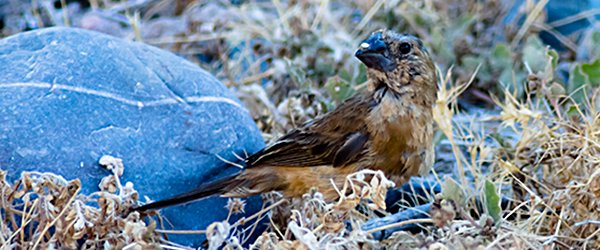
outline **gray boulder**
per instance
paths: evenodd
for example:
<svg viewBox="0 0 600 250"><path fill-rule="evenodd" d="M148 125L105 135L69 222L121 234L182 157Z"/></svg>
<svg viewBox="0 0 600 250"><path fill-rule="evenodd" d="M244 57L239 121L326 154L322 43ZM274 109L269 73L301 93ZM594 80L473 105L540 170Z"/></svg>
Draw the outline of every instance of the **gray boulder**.
<svg viewBox="0 0 600 250"><path fill-rule="evenodd" d="M157 200L190 190L207 181L238 171L236 167L225 164L219 157L237 162L236 156L257 151L264 146L260 133L246 110L235 96L215 78L195 65L170 53L144 44L126 41L86 30L67 28L50 28L23 33L0 40L0 168L8 171L10 180L14 180L24 171L54 172L68 179L81 179L84 194L96 191L101 178L110 173L98 165L99 158L106 154L124 159L125 170L122 180L132 182L141 195ZM227 218L226 199L212 198L162 211L176 229L205 229L209 223ZM170 239L188 244L198 243L202 238L195 236L175 236ZM255 198L249 202L245 212L252 213L259 208L259 201Z"/></svg>

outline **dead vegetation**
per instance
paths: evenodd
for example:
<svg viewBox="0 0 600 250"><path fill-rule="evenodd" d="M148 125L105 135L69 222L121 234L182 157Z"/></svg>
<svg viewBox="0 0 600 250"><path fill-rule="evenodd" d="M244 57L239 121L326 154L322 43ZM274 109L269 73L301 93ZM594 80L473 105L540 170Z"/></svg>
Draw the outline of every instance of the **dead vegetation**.
<svg viewBox="0 0 600 250"><path fill-rule="evenodd" d="M126 1L90 1L93 8L104 12L90 13L79 19L81 24L100 27L117 23L121 36L164 48L184 56L212 72L236 93L247 106L268 142L288 129L326 111L365 85L365 70L352 56L361 38L380 27L414 33L423 39L438 63L441 78L435 117L438 127L437 164L429 178L442 184L442 193L424 197L432 203L430 218L420 218L367 230L361 229L365 222L386 213L384 199L389 182L380 173L367 171L352 175L342 189L352 190L351 194L334 203L325 203L317 190L287 204L273 194L264 199L270 203L260 212L245 219L264 217L269 212L286 215L283 227L272 220L271 227L249 246L253 249L389 248L468 249L600 249L600 99L597 86L600 82L600 33L591 31L579 44L569 37L558 37L568 50L559 53L544 46L536 35L542 30L553 31L560 22L546 23L542 7L549 1L524 1L517 18L507 21L503 19L510 7L505 1L438 1L434 0L408 1L363 0L350 3L343 1L254 1L234 5L228 1L179 0L176 5L161 1L140 1L130 6ZM111 166L114 174L105 178L101 184L102 191L86 196L78 194L79 184L48 173L28 173L15 183L1 182L2 221L0 237L1 249L45 247L124 248L153 248L186 249L162 239L155 223L141 220L138 214L125 215L138 196L129 183L122 185L118 178L123 169L118 160L112 159L104 165ZM238 226L245 221L215 221L205 232L210 248L240 249L248 239ZM382 241L373 237L374 233L398 226L419 223L421 232L399 231ZM235 200L229 207L231 214L243 209L243 201ZM38 10L38 15L58 15L56 10ZM589 17L590 13L567 18L564 22ZM569 72L569 79L559 73Z"/></svg>
<svg viewBox="0 0 600 250"><path fill-rule="evenodd" d="M0 172L0 184L1 196L2 220L0 237L1 249L96 249L108 247L122 249L136 245L145 249L160 248L158 234L153 230L157 227L155 223L147 224L141 220L139 214L135 213L127 215L127 211L138 200L138 194L133 188L132 183L120 184L119 177L124 169L121 160L106 156L99 161L114 174L105 177L101 182L100 191L87 195L79 194L81 183L77 180L67 181L63 177L48 173L25 172L20 179L13 184L8 183L5 178L6 172Z"/></svg>

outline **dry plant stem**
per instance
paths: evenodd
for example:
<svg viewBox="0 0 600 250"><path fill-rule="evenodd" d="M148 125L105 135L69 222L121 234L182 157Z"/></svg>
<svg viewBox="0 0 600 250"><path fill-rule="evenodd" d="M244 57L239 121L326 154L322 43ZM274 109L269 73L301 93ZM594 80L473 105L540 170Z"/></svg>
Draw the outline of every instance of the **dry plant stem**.
<svg viewBox="0 0 600 250"><path fill-rule="evenodd" d="M421 219L413 219L399 222L390 224L380 227L376 228L366 231L368 233L372 233L389 229L397 227L399 227L411 224L424 223L433 223L433 220L430 218L423 218Z"/></svg>
<svg viewBox="0 0 600 250"><path fill-rule="evenodd" d="M357 37L357 36L361 30L365 27L373 17L383 5L386 1L384 0L378 0L369 10L362 19L351 34L351 37Z"/></svg>
<svg viewBox="0 0 600 250"><path fill-rule="evenodd" d="M513 233L511 232L509 233L508 233L501 235L498 237L493 241L485 248L486 250L490 249L494 249L501 248L500 246L496 246L497 244L501 244L499 243L506 238L513 236Z"/></svg>
<svg viewBox="0 0 600 250"><path fill-rule="evenodd" d="M555 237L559 236L560 229L563 222L563 218L564 212L566 210L561 210L558 218L559 218L558 224L556 226L554 234ZM556 248L555 244L557 243L555 241L552 246L552 249L554 249Z"/></svg>
<svg viewBox="0 0 600 250"><path fill-rule="evenodd" d="M356 217L366 221L367 219L368 221L369 217L366 217L368 216L359 212L355 209L354 209L350 211L351 214ZM386 216L390 214L385 211L380 211L381 214L385 214L383 215Z"/></svg>
<svg viewBox="0 0 600 250"><path fill-rule="evenodd" d="M246 71L242 71L247 75L249 71L250 76L254 76L258 75L263 74L269 71L273 71L273 73L275 73L275 69L274 68L270 68L266 70L262 70L262 65L264 65L269 60L270 60L274 59L273 55L268 54L270 55L264 55L257 58L254 61L250 66L248 66ZM251 46L251 40L247 40L245 41L246 45L245 54L244 52L245 57L252 57L252 53L249 51L252 51ZM236 64L237 67L242 67L244 56L240 56L237 63ZM242 79L246 79L249 77L245 77Z"/></svg>
<svg viewBox="0 0 600 250"><path fill-rule="evenodd" d="M140 20L140 15L138 11L137 11L131 16L132 15L127 15L133 31L134 31L134 37L136 41L143 41L141 33L140 25L141 27Z"/></svg>
<svg viewBox="0 0 600 250"><path fill-rule="evenodd" d="M263 209L252 215L247 218L242 218L232 225L232 228L237 226L242 225L247 221L249 221L256 218L261 215L265 212L270 210L275 207L280 205L286 201L285 199L282 199L278 201Z"/></svg>
<svg viewBox="0 0 600 250"><path fill-rule="evenodd" d="M278 13L279 18L280 22L283 26L285 30L291 30L290 26L287 19L286 20L285 15L281 5L281 2L278 0L272 0L273 3Z"/></svg>
<svg viewBox="0 0 600 250"><path fill-rule="evenodd" d="M313 235L314 234L321 230L324 226L324 224L323 223L319 224L314 230L312 230Z"/></svg>
<svg viewBox="0 0 600 250"><path fill-rule="evenodd" d="M572 41L568 38L557 31L550 26L546 24L542 23L533 23L532 26L539 29L543 30L551 34L558 40L566 47L570 50L574 52L578 51L577 50L577 45Z"/></svg>
<svg viewBox="0 0 600 250"><path fill-rule="evenodd" d="M526 20L517 33L515 37L511 43L511 48L516 48L517 44L519 43L535 20L542 12L544 8L549 1L550 0L540 0L535 6L532 10L527 16Z"/></svg>
<svg viewBox="0 0 600 250"><path fill-rule="evenodd" d="M131 243L127 245L124 247L123 246L123 250L127 250L132 249L138 244L134 242L135 243Z"/></svg>
<svg viewBox="0 0 600 250"><path fill-rule="evenodd" d="M195 250L195 249L190 247L184 246L174 242L168 241L162 238L160 238L159 241L163 243L159 245L164 248L167 247L171 247L168 249L174 249L191 250Z"/></svg>
<svg viewBox="0 0 600 250"><path fill-rule="evenodd" d="M217 52L220 56L221 64L223 68L223 73L225 74L228 81L226 82L234 85L226 85L227 87L236 86L240 86L235 82L235 78L232 73L230 67L230 60L229 53L228 49L223 46L219 45L215 47L217 47Z"/></svg>
<svg viewBox="0 0 600 250"><path fill-rule="evenodd" d="M244 97L248 96L248 98L255 98L265 105L265 106L274 119L275 123L280 129L284 129L285 125L287 122L283 116L279 112L276 106L271 102L264 89L252 88L252 86L245 86L247 94L245 93Z"/></svg>
<svg viewBox="0 0 600 250"><path fill-rule="evenodd" d="M67 9L67 4L66 0L60 0L62 11L63 9L63 21L65 26L68 27L70 26L70 21L68 7Z"/></svg>
<svg viewBox="0 0 600 250"><path fill-rule="evenodd" d="M94 9L94 11L98 9L99 6L98 1L99 0L90 0L90 4L93 11Z"/></svg>
<svg viewBox="0 0 600 250"><path fill-rule="evenodd" d="M14 186L14 187L11 193L10 191L9 198L6 200L11 201L6 204L6 207L10 208L5 211L5 216L9 219L13 230L17 230L17 225L18 225L15 218L14 219L14 214L17 214L22 216L24 215L21 211L17 211L8 204L13 201L16 190L17 192L18 187L22 185L22 181L23 180L19 179Z"/></svg>
<svg viewBox="0 0 600 250"><path fill-rule="evenodd" d="M78 188L73 194L61 211L53 221L49 224L45 226L45 227L40 234L40 235L33 245L32 249L37 249L37 247L44 237L45 235L52 226L57 222L59 218L63 216L68 209L70 205L74 200L81 189L81 187L78 187Z"/></svg>
<svg viewBox="0 0 600 250"><path fill-rule="evenodd" d="M248 235L248 236L243 239L242 238L242 243L248 242L247 241L251 236L257 227L259 223L260 220L262 220L262 218L260 218L256 220L251 229L249 234ZM261 210L265 208L265 204L263 203Z"/></svg>
<svg viewBox="0 0 600 250"><path fill-rule="evenodd" d="M475 80L475 78L479 71L481 67L481 64L479 64L471 76L471 77L467 83L462 86L459 86L459 87L457 91L457 96L464 92ZM457 157L457 163L460 165L462 161L458 159L459 153L461 157L462 156L463 156L458 145L455 145L454 141L451 141L454 155ZM469 164L470 170L472 175L475 177L477 172L476 165L474 164ZM464 166L463 168L461 164L462 171L461 174L461 180L464 186L467 182L463 181L466 181L466 177L464 171ZM479 178L474 178L475 183L473 184L478 185L479 180L477 179ZM453 103L454 107L455 103Z"/></svg>
<svg viewBox="0 0 600 250"><path fill-rule="evenodd" d="M417 20L416 20L412 18L408 18L405 20L410 27L411 28L415 31L415 33L425 41L431 41L431 37L428 30L425 29L418 24ZM410 16L413 14L411 13L410 13L406 10L399 10L399 14L403 16ZM412 2L414 1L405 1L405 2L413 7L413 8L418 9L418 7Z"/></svg>
<svg viewBox="0 0 600 250"><path fill-rule="evenodd" d="M578 13L552 22L547 24L549 26L553 28L554 28L568 24L574 22L591 17L595 15L600 14L600 9L592 9L584 11Z"/></svg>
<svg viewBox="0 0 600 250"><path fill-rule="evenodd" d="M32 215L34 211L35 206L36 207L39 200L40 199L36 199L31 206L29 213L27 213L25 214L26 211L24 207L23 211L23 215L22 218L27 218L27 219L24 223L23 220L21 226L19 229L21 236L21 242L25 242L25 234L24 229L26 225L27 225L33 220Z"/></svg>
<svg viewBox="0 0 600 250"><path fill-rule="evenodd" d="M236 167L242 169L244 169L244 166L238 163L236 163L232 161L230 161L224 158L218 154L215 154L216 157L220 160L225 163ZM228 217L229 219L229 216Z"/></svg>
<svg viewBox="0 0 600 250"><path fill-rule="evenodd" d="M232 214L232 209L229 209L228 214L225 220L225 221L229 221L230 218Z"/></svg>
<svg viewBox="0 0 600 250"><path fill-rule="evenodd" d="M269 222L273 228L280 238L285 239L288 231L289 231L289 228L286 229L286 235L283 234L277 225L272 219L272 217L269 217Z"/></svg>
<svg viewBox="0 0 600 250"><path fill-rule="evenodd" d="M250 231L246 237L242 239L242 244L247 242L250 238L256 229L259 223L264 217L264 216L260 218L256 220L256 221L253 225Z"/></svg>
<svg viewBox="0 0 600 250"><path fill-rule="evenodd" d="M162 45L178 43L192 43L208 41L227 38L232 35L228 33L220 33L222 34L199 35L192 35L185 37L171 37L155 39L146 40L143 42L149 44L154 45Z"/></svg>
<svg viewBox="0 0 600 250"><path fill-rule="evenodd" d="M514 175L513 177L521 187L525 189L535 200L539 200L538 204L539 204L543 205L545 209L542 214L549 212L558 217L561 222L564 222L561 216L545 202L543 201L542 197L540 197L534 192L530 189L522 182L517 178ZM544 224L542 222L538 223L537 234L539 234L539 232ZM576 234L575 230L571 227L568 225L564 225L572 232L570 233ZM540 216L543 220L546 216Z"/></svg>
<svg viewBox="0 0 600 250"><path fill-rule="evenodd" d="M15 236L20 233L21 235L21 242L25 242L24 237L24 229L32 220L32 218L30 218L33 211L33 209L31 209L29 214L23 217L27 217L28 218L26 221L22 222L21 227L18 228L7 240L3 242L2 247L1 249L5 249L8 248L10 243ZM36 199L33 204L32 207L36 205L38 200Z"/></svg>
<svg viewBox="0 0 600 250"><path fill-rule="evenodd" d="M530 201L531 200L526 200L528 201L523 201L508 213L504 216L503 220L508 220L508 218L518 211L524 206L527 206Z"/></svg>
<svg viewBox="0 0 600 250"><path fill-rule="evenodd" d="M21 224L22 226L18 229L24 228L23 224L24 225L25 225L29 223L28 216L22 216L21 219ZM24 215L30 215L26 213L29 201L29 200L24 201L23 210ZM24 230L19 230L20 232L20 236L21 242L25 242L25 235ZM31 211L33 211L33 204L30 210ZM37 201L37 200L38 199L34 200Z"/></svg>
<svg viewBox="0 0 600 250"><path fill-rule="evenodd" d="M44 23L39 12L39 1L41 0L32 0L32 6L31 10L40 28L41 28L45 27Z"/></svg>
<svg viewBox="0 0 600 250"><path fill-rule="evenodd" d="M162 245L161 243L160 247L164 249L175 250L194 250L193 248L189 248L175 247L167 245Z"/></svg>
<svg viewBox="0 0 600 250"><path fill-rule="evenodd" d="M324 13L327 11L329 4L329 0L322 0L320 3L320 5L317 13L310 28L312 30L316 30L323 17Z"/></svg>
<svg viewBox="0 0 600 250"><path fill-rule="evenodd" d="M5 246L7 241L4 238L4 234L0 234L0 243L3 249ZM0 228L4 228L5 227L4 222L4 220L0 220Z"/></svg>
<svg viewBox="0 0 600 250"><path fill-rule="evenodd" d="M206 233L206 230L170 230L156 229L155 232L165 234L172 234L185 235L204 234Z"/></svg>
<svg viewBox="0 0 600 250"><path fill-rule="evenodd" d="M457 96L465 90L474 80L482 64L480 64L471 76L470 80L466 83L457 87L447 90L446 86L450 81L453 67L449 68L442 82L442 85L438 94L438 99L436 102L436 107L433 111L438 113L438 124L443 132L450 142L453 153L456 158L456 164L458 168L460 176L460 180L463 185L468 184L466 177L465 170L463 164L464 157L454 139L454 132L452 123L453 111L447 105L453 105ZM472 165L471 173L476 173Z"/></svg>
<svg viewBox="0 0 600 250"><path fill-rule="evenodd" d="M587 249L587 244L590 242L592 242L592 238L596 236L598 234L600 234L600 227L599 229L595 231L595 232L590 235L585 239L583 248L586 249Z"/></svg>
<svg viewBox="0 0 600 250"><path fill-rule="evenodd" d="M261 73L249 76L238 81L239 85L246 85L255 82L257 82L265 78L267 78L271 76L276 72L275 69L270 69ZM229 86L234 83L232 82L228 81L224 83L228 86Z"/></svg>

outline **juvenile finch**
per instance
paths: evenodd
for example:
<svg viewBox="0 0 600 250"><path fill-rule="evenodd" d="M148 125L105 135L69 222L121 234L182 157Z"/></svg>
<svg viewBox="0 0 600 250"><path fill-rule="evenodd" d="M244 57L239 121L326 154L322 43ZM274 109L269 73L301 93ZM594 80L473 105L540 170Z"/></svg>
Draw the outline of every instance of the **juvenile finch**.
<svg viewBox="0 0 600 250"><path fill-rule="evenodd" d="M381 170L399 186L405 182L412 176L426 174L434 162L432 108L436 99L437 79L435 67L427 50L419 39L413 36L384 30L374 33L361 43L354 56L367 66L368 86L365 91L356 94L342 103L335 109L291 131L272 144L246 159L246 169L236 174L204 185L190 192L133 209L141 211L175 205L214 195L225 197L246 197L272 191L279 191L289 197L300 197L315 186L329 200L337 198L338 194L331 183L331 179L339 186L343 185L347 175L363 169Z"/></svg>

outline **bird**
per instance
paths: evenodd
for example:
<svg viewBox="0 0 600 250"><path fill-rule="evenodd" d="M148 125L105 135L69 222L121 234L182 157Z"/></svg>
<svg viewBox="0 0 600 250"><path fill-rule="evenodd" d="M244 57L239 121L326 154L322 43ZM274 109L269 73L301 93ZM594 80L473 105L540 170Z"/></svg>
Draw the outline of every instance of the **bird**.
<svg viewBox="0 0 600 250"><path fill-rule="evenodd" d="M420 39L412 35L383 29L374 32L360 44L354 56L367 67L367 81L366 88L345 100L334 109L292 130L258 152L246 158L244 169L238 173L203 185L187 193L136 207L133 211L147 211L185 203L216 195L233 198L242 198L278 190L286 197L300 197L315 187L327 201L336 199L339 195L332 183L341 186L348 175L364 169L380 170L398 186L408 181L411 176L427 174L434 163L434 149L432 140L434 132L433 107L436 101L438 77L435 66L428 51Z"/></svg>

